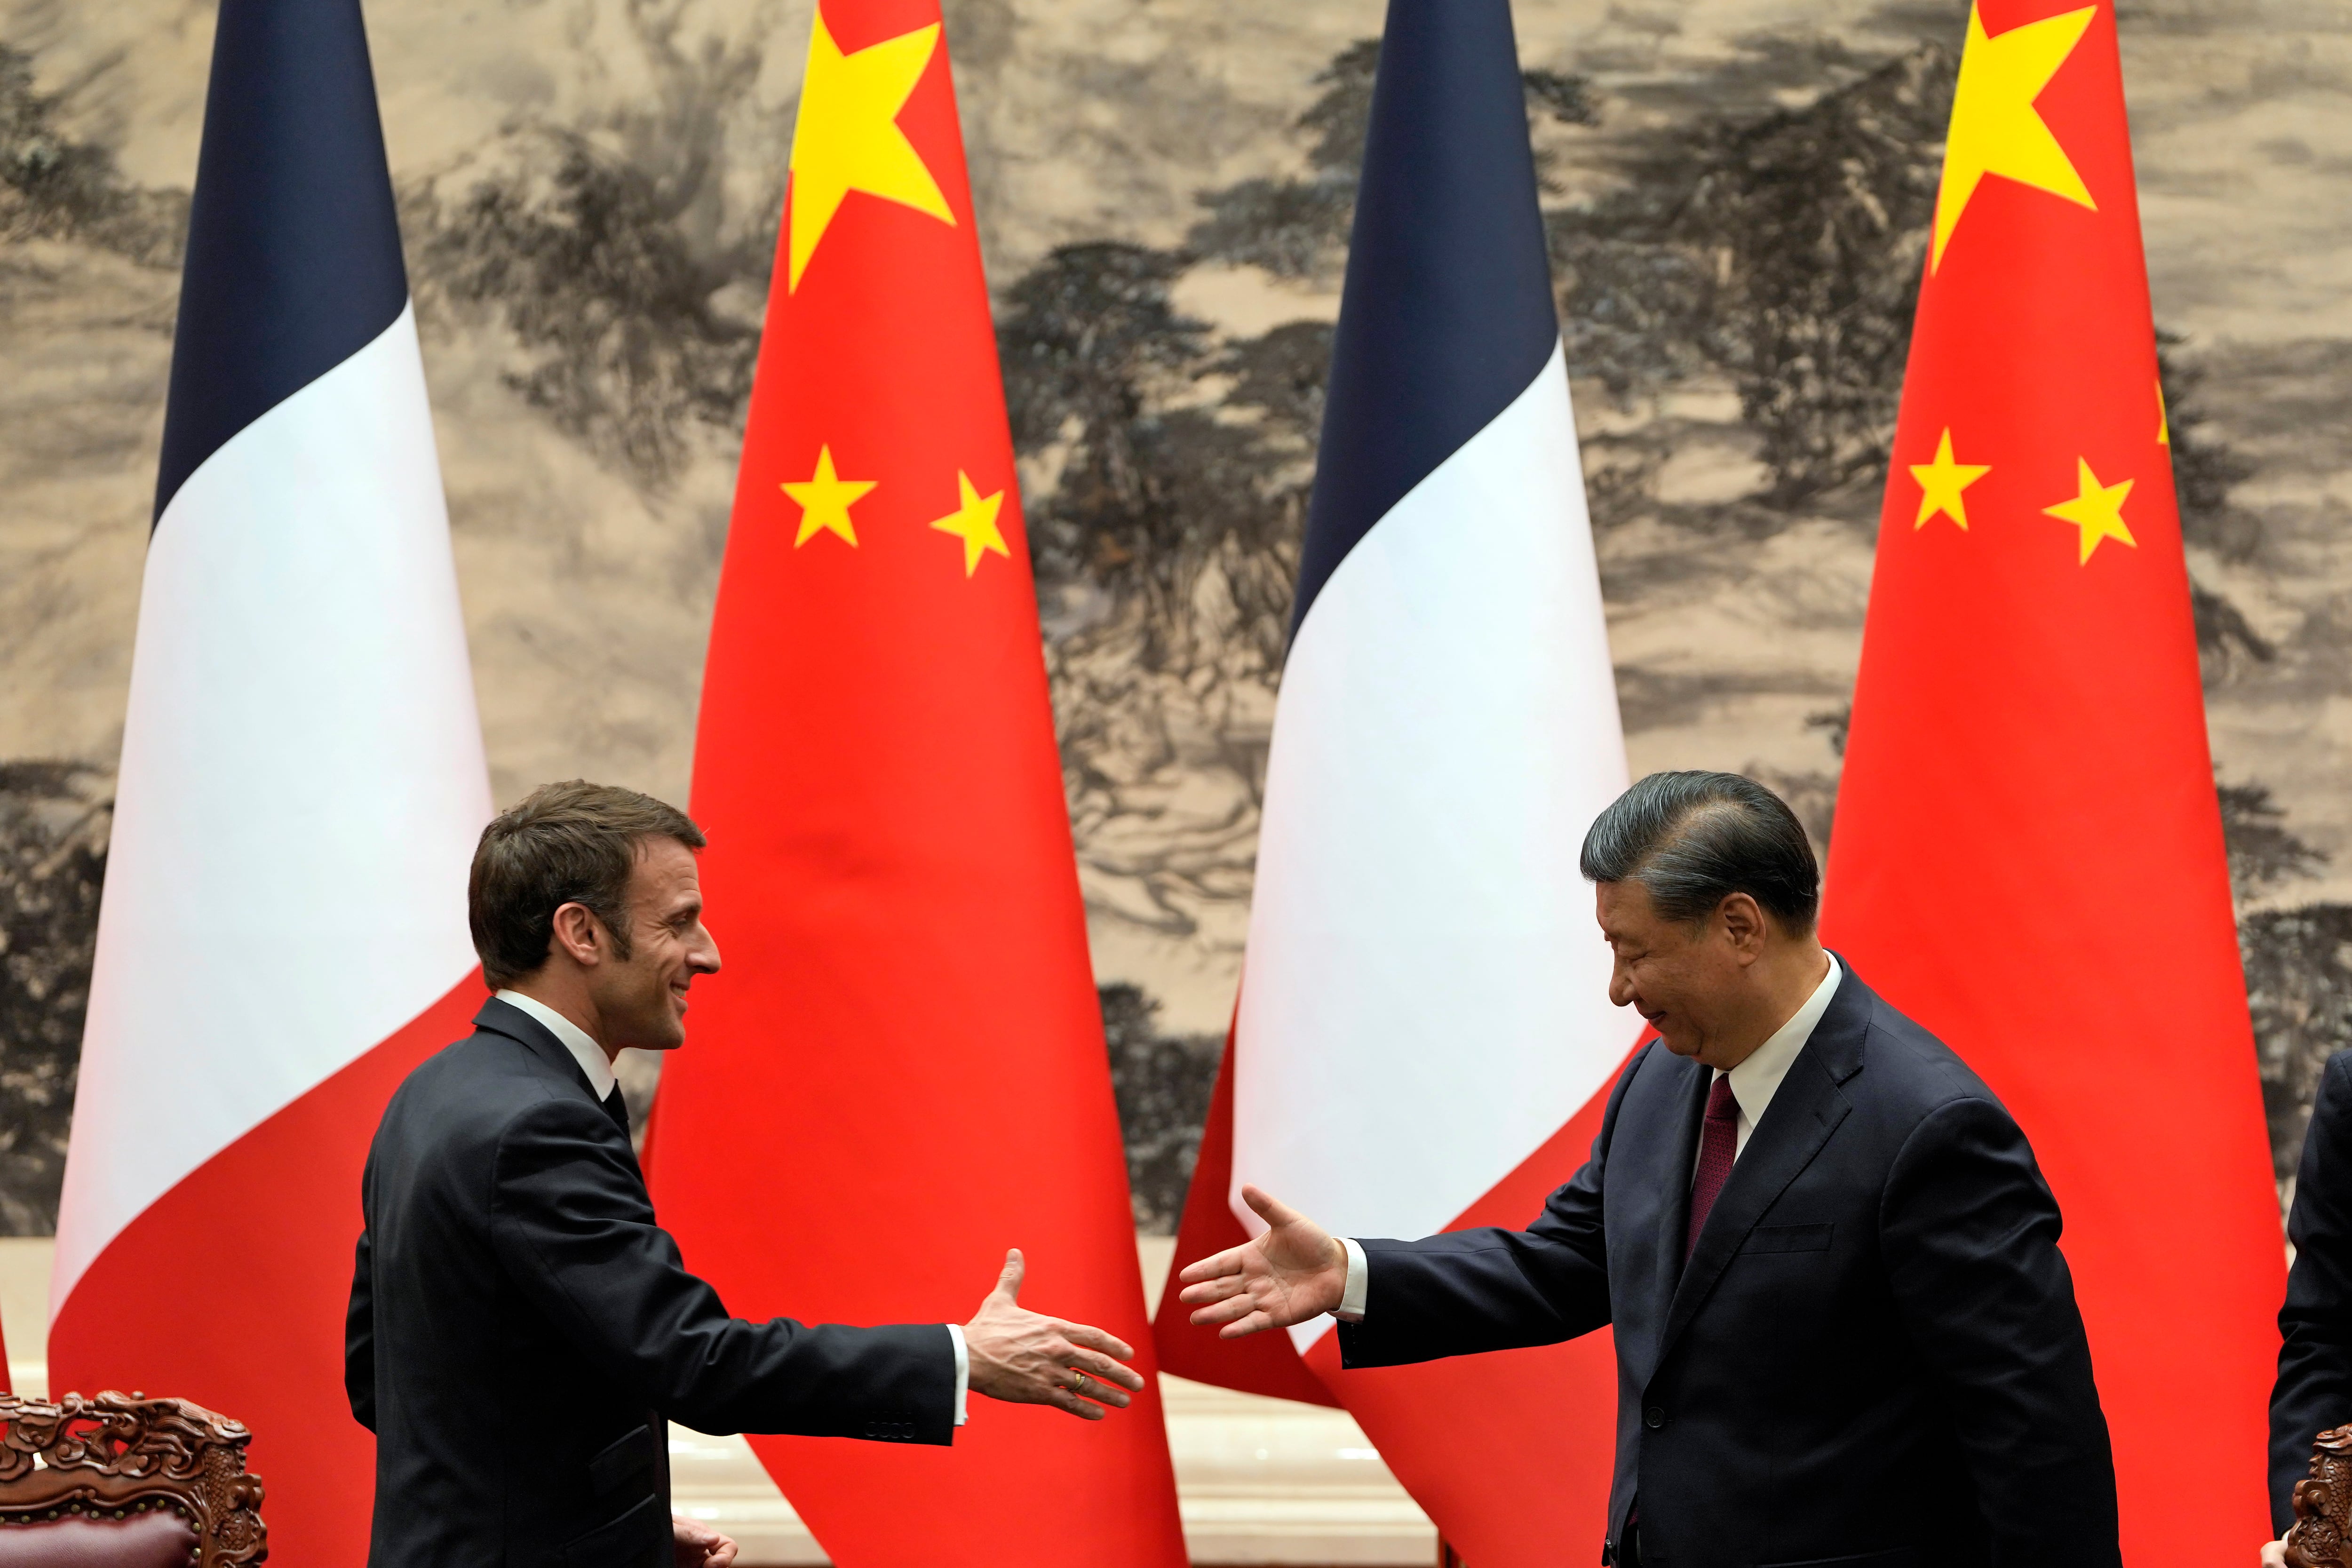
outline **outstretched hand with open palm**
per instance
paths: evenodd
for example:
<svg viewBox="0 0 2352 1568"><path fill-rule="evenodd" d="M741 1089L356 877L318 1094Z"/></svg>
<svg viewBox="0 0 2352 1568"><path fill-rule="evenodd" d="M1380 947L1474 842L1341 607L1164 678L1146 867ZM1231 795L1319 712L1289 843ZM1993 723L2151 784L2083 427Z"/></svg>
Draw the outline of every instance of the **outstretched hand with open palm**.
<svg viewBox="0 0 2352 1568"><path fill-rule="evenodd" d="M1235 1339L1265 1330L1288 1327L1339 1307L1349 1274L1345 1246L1312 1221L1255 1186L1244 1185L1243 1198L1269 1226L1262 1235L1242 1246L1193 1263L1181 1271L1181 1302L1197 1308L1189 1320L1197 1326L1219 1326L1221 1339Z"/></svg>

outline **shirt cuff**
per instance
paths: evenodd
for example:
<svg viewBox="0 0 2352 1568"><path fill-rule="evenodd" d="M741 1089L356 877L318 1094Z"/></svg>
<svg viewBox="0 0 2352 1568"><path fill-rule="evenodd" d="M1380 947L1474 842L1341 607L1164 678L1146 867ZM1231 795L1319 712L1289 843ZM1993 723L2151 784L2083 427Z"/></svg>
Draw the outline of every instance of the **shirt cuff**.
<svg viewBox="0 0 2352 1568"><path fill-rule="evenodd" d="M950 1323L946 1325L952 1345L955 1378L954 1412L954 1425L959 1427L968 1423L967 1398L969 1377L969 1355L961 1326Z"/></svg>
<svg viewBox="0 0 2352 1568"><path fill-rule="evenodd" d="M1369 1267L1367 1258L1360 1244L1354 1238L1341 1237L1340 1241L1348 1255L1348 1274L1341 1302L1333 1314L1339 1321L1350 1322L1360 1321L1364 1317L1369 1284Z"/></svg>

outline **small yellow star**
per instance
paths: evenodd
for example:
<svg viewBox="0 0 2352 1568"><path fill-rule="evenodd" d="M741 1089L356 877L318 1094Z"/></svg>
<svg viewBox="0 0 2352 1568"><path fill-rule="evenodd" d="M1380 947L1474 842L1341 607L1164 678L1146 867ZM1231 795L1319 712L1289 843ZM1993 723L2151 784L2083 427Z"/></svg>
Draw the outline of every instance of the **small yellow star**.
<svg viewBox="0 0 2352 1568"><path fill-rule="evenodd" d="M983 552L991 551L1010 560L1010 552L997 521L1004 492L1001 489L985 497L980 495L965 472L959 470L960 504L957 510L929 524L932 529L956 536L963 542L967 577L974 574Z"/></svg>
<svg viewBox="0 0 2352 1568"><path fill-rule="evenodd" d="M1988 37L1977 7L1972 4L1958 79L1934 220L1930 272L1937 270L1952 234L1985 175L1997 174L2096 211L2095 204L2065 152L2034 107L2036 99L2079 43L2097 9L2094 5L2010 28L1996 37Z"/></svg>
<svg viewBox="0 0 2352 1568"><path fill-rule="evenodd" d="M845 55L834 42L821 7L815 16L790 160L788 293L795 290L811 258L849 192L860 191L914 208L953 226L956 221L936 180L896 121L933 57L941 26L937 22Z"/></svg>
<svg viewBox="0 0 2352 1568"><path fill-rule="evenodd" d="M1961 492L1989 472L1990 465L1965 465L1954 461L1950 429L1947 427L1942 431L1933 463L1909 466L1909 471L1923 489L1915 522L1915 531L1938 512L1949 517L1963 531L1969 528Z"/></svg>
<svg viewBox="0 0 2352 1568"><path fill-rule="evenodd" d="M2160 378L2156 383L2156 395L2159 414L2159 426L2157 436L2158 442L2169 447L2168 423L2168 414Z"/></svg>
<svg viewBox="0 0 2352 1568"><path fill-rule="evenodd" d="M821 446L815 470L807 481L783 481L779 488L803 510L794 543L796 550L821 531L831 531L854 547L858 543L847 509L876 488L878 481L841 479L837 476L828 446Z"/></svg>
<svg viewBox="0 0 2352 1568"><path fill-rule="evenodd" d="M2079 563L2086 564L2098 544L2108 538L2136 548L2136 542L2121 516L2121 509L2135 483L2128 479L2113 485L2101 485L2085 459L2078 458L2078 495L2042 510L2048 514L2077 526L2081 530Z"/></svg>

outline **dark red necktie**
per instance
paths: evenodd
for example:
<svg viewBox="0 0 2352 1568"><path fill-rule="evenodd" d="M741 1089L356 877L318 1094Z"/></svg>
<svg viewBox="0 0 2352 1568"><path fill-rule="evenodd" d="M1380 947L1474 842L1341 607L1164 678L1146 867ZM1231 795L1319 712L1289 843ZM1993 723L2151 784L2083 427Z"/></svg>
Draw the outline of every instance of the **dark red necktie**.
<svg viewBox="0 0 2352 1568"><path fill-rule="evenodd" d="M1737 1151L1737 1127L1739 1110L1727 1074L1716 1077L1710 1089L1702 1131L1699 1152L1692 1188L1685 1258L1695 1249L1708 1215L1733 1167Z"/></svg>

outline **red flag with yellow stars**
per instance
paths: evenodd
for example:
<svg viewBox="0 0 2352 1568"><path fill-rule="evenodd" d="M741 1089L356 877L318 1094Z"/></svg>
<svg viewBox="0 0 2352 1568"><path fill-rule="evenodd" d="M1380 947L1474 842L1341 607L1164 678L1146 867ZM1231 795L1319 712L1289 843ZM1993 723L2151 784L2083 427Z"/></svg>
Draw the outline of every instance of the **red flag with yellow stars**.
<svg viewBox="0 0 2352 1568"><path fill-rule="evenodd" d="M736 1315L867 1323L966 1321L1016 1246L1029 1262L1022 1304L1108 1330L1151 1357L1119 1131L1090 964L991 317L937 0L822 0L813 28L782 225L703 686L691 809L710 837L700 874L725 972L694 986L687 1047L666 1065L649 1158L659 1215ZM835 1563L851 1568L1180 1566L1185 1560L1157 1386L1101 1423L976 1397L951 1447L755 1435L752 1446Z"/></svg>
<svg viewBox="0 0 2352 1568"><path fill-rule="evenodd" d="M1969 18L1890 471L1827 879L1824 931L1871 985L1958 1050L2016 1114L2055 1194L2116 1458L2124 1559L2142 1568L2248 1561L2267 1531L2264 1415L2284 1279L2283 1250L2206 729L2188 580L2161 398L2112 7L1979 0Z"/></svg>

